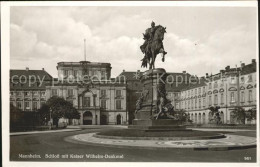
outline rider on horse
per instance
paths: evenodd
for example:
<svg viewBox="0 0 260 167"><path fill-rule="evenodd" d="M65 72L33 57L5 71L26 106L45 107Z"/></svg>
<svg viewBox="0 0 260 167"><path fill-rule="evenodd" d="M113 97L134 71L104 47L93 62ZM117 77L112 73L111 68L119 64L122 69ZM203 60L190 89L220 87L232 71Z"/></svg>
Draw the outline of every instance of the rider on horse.
<svg viewBox="0 0 260 167"><path fill-rule="evenodd" d="M155 24L152 20L151 27L151 28L146 29L145 34L143 34L144 37L142 38L146 41L140 46L141 51L145 54L144 58L140 61L142 61L142 65L143 67L147 67L147 62L148 64L151 58L151 45L154 39L154 36L156 31L160 26L161 25L155 26ZM163 55L162 61L164 62L164 55L168 53L164 51L164 48L163 43L161 43L161 47Z"/></svg>
<svg viewBox="0 0 260 167"><path fill-rule="evenodd" d="M155 31L157 27L155 27L155 24L152 20L151 27L151 28L146 29L145 34L143 34L144 37L142 38L146 41L141 46L140 48L143 53L147 52L148 50L147 45L148 47L148 43L152 41L154 34Z"/></svg>

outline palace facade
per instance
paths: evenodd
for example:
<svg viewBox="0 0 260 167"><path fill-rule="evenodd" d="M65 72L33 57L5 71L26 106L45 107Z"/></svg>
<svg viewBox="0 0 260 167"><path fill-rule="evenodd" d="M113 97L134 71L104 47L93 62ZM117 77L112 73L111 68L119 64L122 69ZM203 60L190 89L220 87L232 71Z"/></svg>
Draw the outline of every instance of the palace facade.
<svg viewBox="0 0 260 167"><path fill-rule="evenodd" d="M81 116L80 120L73 120L72 124L94 125L121 124L131 124L134 117L136 102L142 91L142 84L139 80L143 73L139 71L131 72L123 70L116 78L111 78L111 70L112 68L110 63L99 63L84 61L79 62L61 62L57 63L57 68L58 78L54 78L44 70L14 70L10 70L10 103L24 111L35 111L52 96L59 96L72 103L74 107L78 110ZM203 77L199 78L184 71L181 73L167 73L168 75L166 84L167 98L171 100L176 110L185 110L194 124L208 124L212 118L210 112L209 107L214 106L219 106L221 122L225 124L232 124L237 123L232 116L232 110L238 106L248 109L255 108L257 103L256 70L256 62L254 58L251 63L246 65L243 62L240 67L236 68L227 67L216 74ZM246 121L249 125L255 121Z"/></svg>
<svg viewBox="0 0 260 167"><path fill-rule="evenodd" d="M58 74L58 78L52 82L52 85L46 86L46 98L48 99L53 96L57 96L62 97L73 104L73 106L81 113L81 117L78 123L85 125L92 125L123 124L127 124L128 120L126 106L126 85L122 82L115 81L115 79L110 79L111 73L111 67L110 63L99 63L84 61L80 62L59 62L57 66Z"/></svg>
<svg viewBox="0 0 260 167"><path fill-rule="evenodd" d="M45 71L44 69L40 70L31 70L27 67L26 70L10 70L10 104L17 107L23 111L35 111L41 107L41 105L45 103L47 99L46 94L46 85L50 85L52 81L52 76Z"/></svg>
<svg viewBox="0 0 260 167"><path fill-rule="evenodd" d="M225 124L236 124L237 122L232 116L232 112L235 107L242 107L247 110L252 108L256 108L257 100L257 93L256 82L257 78L256 71L256 62L254 58L251 63L246 66L243 62L240 67L236 68L231 68L228 66L223 70L216 74L209 76L207 73L205 78L201 78L199 81L194 84L191 84L186 88L180 91L179 97L177 101L181 109L185 110L189 115L191 120L196 124L208 124L212 118L210 112L209 107L214 106L219 106L221 122ZM247 124L255 123L255 121L251 121L246 120Z"/></svg>

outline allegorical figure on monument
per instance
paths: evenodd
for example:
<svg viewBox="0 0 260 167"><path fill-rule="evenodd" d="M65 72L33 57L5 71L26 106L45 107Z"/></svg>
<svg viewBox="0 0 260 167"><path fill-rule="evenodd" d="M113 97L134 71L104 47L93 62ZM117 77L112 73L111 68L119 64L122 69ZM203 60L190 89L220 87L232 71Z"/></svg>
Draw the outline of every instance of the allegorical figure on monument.
<svg viewBox="0 0 260 167"><path fill-rule="evenodd" d="M143 54L145 54L143 59L142 60L141 59L142 63L141 67L147 67L147 64L149 64L149 69L151 69L155 68L155 61L156 57L160 52L162 55L162 59L163 63L165 58L164 58L167 53L164 49L163 42L164 37L164 33L166 33L166 27L164 27L160 25L155 26L155 24L152 20L151 27L151 28L146 29L145 33L143 35L144 42L143 45L140 46L140 48Z"/></svg>

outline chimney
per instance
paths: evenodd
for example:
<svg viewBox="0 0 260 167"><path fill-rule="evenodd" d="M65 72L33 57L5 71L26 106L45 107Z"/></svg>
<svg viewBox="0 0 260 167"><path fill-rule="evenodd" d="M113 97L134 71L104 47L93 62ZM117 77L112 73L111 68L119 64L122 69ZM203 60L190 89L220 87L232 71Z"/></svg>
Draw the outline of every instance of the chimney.
<svg viewBox="0 0 260 167"><path fill-rule="evenodd" d="M226 68L224 69L229 70L230 68L230 66L226 66Z"/></svg>
<svg viewBox="0 0 260 167"><path fill-rule="evenodd" d="M225 71L226 70L220 70L220 72L222 75Z"/></svg>
<svg viewBox="0 0 260 167"><path fill-rule="evenodd" d="M208 78L209 77L207 72L206 74L206 78Z"/></svg>
<svg viewBox="0 0 260 167"><path fill-rule="evenodd" d="M125 72L125 69L123 69L123 72Z"/></svg>
<svg viewBox="0 0 260 167"><path fill-rule="evenodd" d="M46 69L42 68L43 71Z"/></svg>
<svg viewBox="0 0 260 167"><path fill-rule="evenodd" d="M137 70L137 73L140 73L140 70Z"/></svg>
<svg viewBox="0 0 260 167"><path fill-rule="evenodd" d="M186 74L186 71L183 71L183 74Z"/></svg>
<svg viewBox="0 0 260 167"><path fill-rule="evenodd" d="M26 67L26 71L29 71L29 67Z"/></svg>
<svg viewBox="0 0 260 167"><path fill-rule="evenodd" d="M256 63L256 59L252 59L252 64Z"/></svg>
<svg viewBox="0 0 260 167"><path fill-rule="evenodd" d="M245 65L245 63L241 63L241 67L244 67Z"/></svg>

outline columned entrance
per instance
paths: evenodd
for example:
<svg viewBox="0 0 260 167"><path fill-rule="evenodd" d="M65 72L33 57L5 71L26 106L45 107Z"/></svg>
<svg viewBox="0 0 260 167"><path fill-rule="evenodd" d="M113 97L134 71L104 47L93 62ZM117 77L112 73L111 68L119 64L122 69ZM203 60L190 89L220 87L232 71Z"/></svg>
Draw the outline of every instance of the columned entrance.
<svg viewBox="0 0 260 167"><path fill-rule="evenodd" d="M86 111L83 115L83 125L92 125L92 121L93 117L92 113L90 111Z"/></svg>

